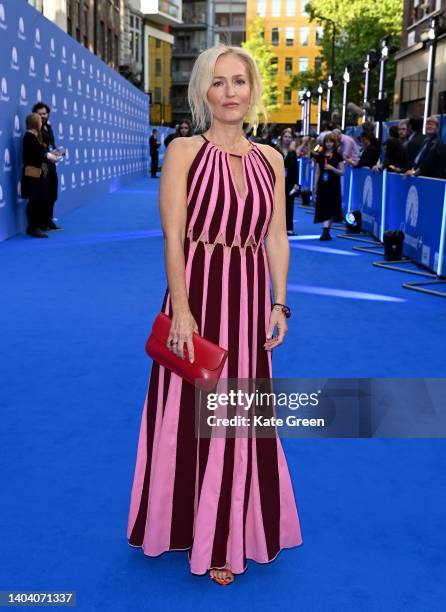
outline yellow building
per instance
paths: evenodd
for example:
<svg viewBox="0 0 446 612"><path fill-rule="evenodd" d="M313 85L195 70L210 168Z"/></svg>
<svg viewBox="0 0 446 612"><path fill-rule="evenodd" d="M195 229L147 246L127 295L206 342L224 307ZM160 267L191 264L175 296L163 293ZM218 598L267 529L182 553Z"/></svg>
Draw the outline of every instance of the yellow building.
<svg viewBox="0 0 446 612"><path fill-rule="evenodd" d="M292 125L302 117L301 107L299 103L299 91L290 88L290 77L300 72L314 69L316 59L319 54L318 42L323 34L323 28L309 22L305 7L310 0L247 0L247 32L251 23L258 17L262 17L265 25L265 31L264 38L266 43L270 44L277 57L276 81L280 92L279 98L280 110L269 115L269 122ZM317 121L317 100L312 103L311 122L314 126Z"/></svg>

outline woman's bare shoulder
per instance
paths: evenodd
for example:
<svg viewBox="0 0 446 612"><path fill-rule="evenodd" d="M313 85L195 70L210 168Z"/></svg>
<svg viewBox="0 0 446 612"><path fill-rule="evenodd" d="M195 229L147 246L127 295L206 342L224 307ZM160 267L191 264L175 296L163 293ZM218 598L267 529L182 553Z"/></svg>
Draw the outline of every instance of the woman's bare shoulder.
<svg viewBox="0 0 446 612"><path fill-rule="evenodd" d="M184 165L191 161L198 152L205 141L201 136L197 135L198 136L182 137L177 137L169 144L164 158L175 158L175 161L179 163L184 162Z"/></svg>
<svg viewBox="0 0 446 612"><path fill-rule="evenodd" d="M256 147L259 147L260 151L263 153L270 163L275 170L283 169L284 165L284 159L282 155L278 150L271 146L267 144L255 143Z"/></svg>

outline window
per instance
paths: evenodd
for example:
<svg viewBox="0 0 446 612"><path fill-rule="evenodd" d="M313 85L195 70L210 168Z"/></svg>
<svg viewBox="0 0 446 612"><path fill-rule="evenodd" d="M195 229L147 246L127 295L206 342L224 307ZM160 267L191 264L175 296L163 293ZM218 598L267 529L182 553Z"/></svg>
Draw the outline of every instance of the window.
<svg viewBox="0 0 446 612"><path fill-rule="evenodd" d="M281 15L281 0L272 0L272 16L276 16L276 17Z"/></svg>
<svg viewBox="0 0 446 612"><path fill-rule="evenodd" d="M266 16L266 0L257 0L257 14L260 16Z"/></svg>
<svg viewBox="0 0 446 612"><path fill-rule="evenodd" d="M285 59L285 73L288 75L292 74L292 72L293 58L287 57Z"/></svg>
<svg viewBox="0 0 446 612"><path fill-rule="evenodd" d="M289 16L295 16L296 2L295 0L286 0L286 15Z"/></svg>
<svg viewBox="0 0 446 612"><path fill-rule="evenodd" d="M308 58L299 58L299 72L304 72L308 71L309 63Z"/></svg>
<svg viewBox="0 0 446 612"><path fill-rule="evenodd" d="M160 87L155 87L155 103L161 103L162 100L161 89Z"/></svg>
<svg viewBox="0 0 446 612"><path fill-rule="evenodd" d="M315 70L315 71L320 72L322 71L322 58L318 57L319 58L315 58L314 66Z"/></svg>
<svg viewBox="0 0 446 612"><path fill-rule="evenodd" d="M309 0L301 0L301 15L306 15L308 14L305 9L306 6L309 2Z"/></svg>
<svg viewBox="0 0 446 612"><path fill-rule="evenodd" d="M277 27L273 28L272 27L271 40L271 44L275 46L277 46L279 43L279 28Z"/></svg>
<svg viewBox="0 0 446 612"><path fill-rule="evenodd" d="M308 46L309 42L309 28L307 27L304 27L300 28L300 42L301 46Z"/></svg>
<svg viewBox="0 0 446 612"><path fill-rule="evenodd" d="M114 38L114 63L115 67L118 67L119 65L119 44L118 37L115 33Z"/></svg>
<svg viewBox="0 0 446 612"><path fill-rule="evenodd" d="M156 48L160 48L161 46L161 40L157 38L156 39Z"/></svg>
<svg viewBox="0 0 446 612"><path fill-rule="evenodd" d="M316 28L316 34L315 41L317 45L321 44L323 39L324 33L324 28L321 26L320 26Z"/></svg>
<svg viewBox="0 0 446 612"><path fill-rule="evenodd" d="M284 90L284 104L286 105L290 105L291 103L292 94L291 89L290 87L285 87Z"/></svg>
<svg viewBox="0 0 446 612"><path fill-rule="evenodd" d="M278 71L278 59L277 57L273 57L271 60L271 73L272 75L276 75Z"/></svg>
<svg viewBox="0 0 446 612"><path fill-rule="evenodd" d="M134 62L140 63L141 53L141 19L137 16L130 15L129 41L131 56Z"/></svg>
<svg viewBox="0 0 446 612"><path fill-rule="evenodd" d="M288 27L287 26L285 35L286 37L286 46L290 46L294 45L294 39L295 31L294 27Z"/></svg>
<svg viewBox="0 0 446 612"><path fill-rule="evenodd" d="M155 64L155 75L157 76L161 76L162 72L162 70L161 59L157 58L156 57Z"/></svg>

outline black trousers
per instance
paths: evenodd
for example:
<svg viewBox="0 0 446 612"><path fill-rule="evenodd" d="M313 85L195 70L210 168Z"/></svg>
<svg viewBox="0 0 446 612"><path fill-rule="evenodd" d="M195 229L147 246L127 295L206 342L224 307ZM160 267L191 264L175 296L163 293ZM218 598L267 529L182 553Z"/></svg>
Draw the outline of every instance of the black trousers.
<svg viewBox="0 0 446 612"><path fill-rule="evenodd" d="M22 197L27 198L28 202L26 208L26 213L28 224L28 231L48 226L47 218L48 212L48 187L46 177L42 177L38 179L22 176L22 187L21 189Z"/></svg>
<svg viewBox="0 0 446 612"><path fill-rule="evenodd" d="M38 195L29 198L26 208L26 213L28 224L28 231L32 231L42 227L46 227L47 225L46 219L47 213L47 209L46 202L42 201L41 197Z"/></svg>
<svg viewBox="0 0 446 612"><path fill-rule="evenodd" d="M158 170L159 156L158 152L151 154L151 176L152 178L156 178L157 170Z"/></svg>
<svg viewBox="0 0 446 612"><path fill-rule="evenodd" d="M58 195L58 178L56 170L50 167L47 177L47 199L44 216L44 226L47 227L51 225L54 214L54 208Z"/></svg>

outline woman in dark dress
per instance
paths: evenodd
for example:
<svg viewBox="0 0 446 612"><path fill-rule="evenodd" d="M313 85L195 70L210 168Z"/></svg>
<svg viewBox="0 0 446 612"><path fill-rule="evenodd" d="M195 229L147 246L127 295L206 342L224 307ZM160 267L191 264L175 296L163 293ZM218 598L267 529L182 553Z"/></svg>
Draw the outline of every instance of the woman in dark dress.
<svg viewBox="0 0 446 612"><path fill-rule="evenodd" d="M48 192L47 194L47 177L46 150L41 137L42 120L39 114L35 113L30 113L26 118L26 125L27 129L23 137L23 151L22 155L23 167L21 181L21 197L28 200L26 211L28 224L27 231L28 235L39 238L46 238L49 236L40 228L45 225L45 221ZM36 176L27 176L24 169L29 167Z"/></svg>
<svg viewBox="0 0 446 612"><path fill-rule="evenodd" d="M279 141L277 148L281 153L284 158L285 172L286 217L287 235L297 235L294 231L294 202L298 188L297 182L298 178L296 145L293 139L292 129L287 128L280 134Z"/></svg>
<svg viewBox="0 0 446 612"><path fill-rule="evenodd" d="M323 231L320 237L322 241L331 240L330 231L332 221L342 221L342 210L341 177L344 173L344 165L342 156L337 152L338 142L336 135L332 133L327 133L323 141L323 150L315 158L316 167L315 182L316 201L314 223L318 223L323 222Z"/></svg>

